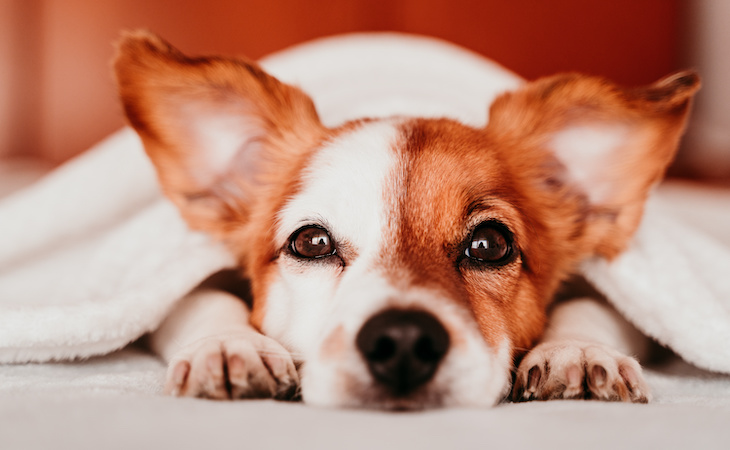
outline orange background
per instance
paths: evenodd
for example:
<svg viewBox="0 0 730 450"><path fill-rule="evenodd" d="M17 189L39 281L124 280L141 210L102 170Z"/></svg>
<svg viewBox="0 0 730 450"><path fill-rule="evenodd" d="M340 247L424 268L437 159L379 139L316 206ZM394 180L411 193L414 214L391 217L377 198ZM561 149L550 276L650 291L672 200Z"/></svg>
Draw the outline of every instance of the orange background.
<svg viewBox="0 0 730 450"><path fill-rule="evenodd" d="M564 70L575 70L604 75L626 84L648 83L681 66L683 51L683 3L679 0L622 0L600 1L572 0L351 0L216 0L200 1L160 0L0 0L0 55L7 64L0 73L0 156L39 156L57 164L82 151L123 124L108 64L113 52L112 44L121 29L147 27L188 53L244 54L254 58L315 37L355 31L392 30L425 34L447 39L491 58L528 79Z"/></svg>

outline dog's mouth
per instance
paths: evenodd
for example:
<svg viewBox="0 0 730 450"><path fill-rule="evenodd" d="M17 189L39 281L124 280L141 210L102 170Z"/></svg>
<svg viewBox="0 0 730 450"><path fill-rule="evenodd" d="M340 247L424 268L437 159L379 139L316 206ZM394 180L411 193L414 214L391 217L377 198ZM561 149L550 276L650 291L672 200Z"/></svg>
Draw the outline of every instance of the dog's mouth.
<svg viewBox="0 0 730 450"><path fill-rule="evenodd" d="M348 405L357 408L399 412L416 411L439 408L446 406L444 392L434 386L423 386L407 394L396 395L379 385L373 385L367 388L352 392L359 401L356 405Z"/></svg>

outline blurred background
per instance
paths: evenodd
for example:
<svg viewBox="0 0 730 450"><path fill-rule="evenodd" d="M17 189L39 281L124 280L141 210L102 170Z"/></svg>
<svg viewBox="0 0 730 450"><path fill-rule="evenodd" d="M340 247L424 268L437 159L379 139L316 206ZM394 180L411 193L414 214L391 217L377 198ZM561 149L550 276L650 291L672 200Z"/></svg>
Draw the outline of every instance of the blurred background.
<svg viewBox="0 0 730 450"><path fill-rule="evenodd" d="M239 54L255 58L313 38L355 31L398 31L430 35L457 43L492 59L528 79L567 70L603 75L625 84L647 84L679 68L694 67L700 70L704 83L689 132L673 174L730 181L730 85L730 0L619 0L601 1L567 0L267 0L0 0L0 159L35 158L54 166L83 151L124 124L114 89L109 66L114 41L122 29L145 27L158 33L187 53Z"/></svg>

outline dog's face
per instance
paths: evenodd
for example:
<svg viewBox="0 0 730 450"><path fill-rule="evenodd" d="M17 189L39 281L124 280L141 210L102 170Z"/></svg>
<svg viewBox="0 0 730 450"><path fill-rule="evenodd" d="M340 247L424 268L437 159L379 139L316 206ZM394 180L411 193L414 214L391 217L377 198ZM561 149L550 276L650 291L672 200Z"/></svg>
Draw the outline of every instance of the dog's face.
<svg viewBox="0 0 730 450"><path fill-rule="evenodd" d="M699 82L694 74L675 75L643 89L623 90L601 79L569 74L543 79L500 97L491 107L489 125L478 130L446 119L393 118L352 122L331 130L320 123L311 100L298 89L279 82L252 63L228 58L189 59L153 36L132 34L121 43L116 69L127 116L142 138L166 192L192 226L218 236L235 252L252 284L254 300L252 323L302 360L302 394L306 401L321 405L414 408L443 405L491 405L507 392L513 360L534 345L544 327L546 306L559 284L579 260L596 254L611 258L625 247L639 221L645 197L671 160L685 121L689 101Z"/></svg>

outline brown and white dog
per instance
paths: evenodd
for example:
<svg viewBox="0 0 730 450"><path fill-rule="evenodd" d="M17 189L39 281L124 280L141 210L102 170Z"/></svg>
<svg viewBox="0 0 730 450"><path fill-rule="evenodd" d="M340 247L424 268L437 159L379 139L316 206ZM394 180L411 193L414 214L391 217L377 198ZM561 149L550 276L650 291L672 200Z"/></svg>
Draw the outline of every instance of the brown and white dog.
<svg viewBox="0 0 730 450"><path fill-rule="evenodd" d="M286 397L299 389L305 401L317 405L395 409L496 404L512 390L513 399L589 398L644 402L650 397L635 355L639 345L622 319L604 304L587 298L564 302L547 312L558 288L582 259L593 256L614 257L626 247L639 222L648 191L662 176L677 147L699 79L693 72L677 73L644 88L625 89L600 78L567 73L539 80L500 96L490 107L488 125L478 129L451 120L400 117L356 120L332 129L321 124L311 98L297 88L280 82L247 59L189 58L152 34L136 32L123 37L114 67L127 118L141 137L167 196L175 203L190 226L218 237L236 254L252 289L252 307L224 291L202 288L187 296L150 340L153 349L170 363L165 390L175 395L217 398Z"/></svg>

